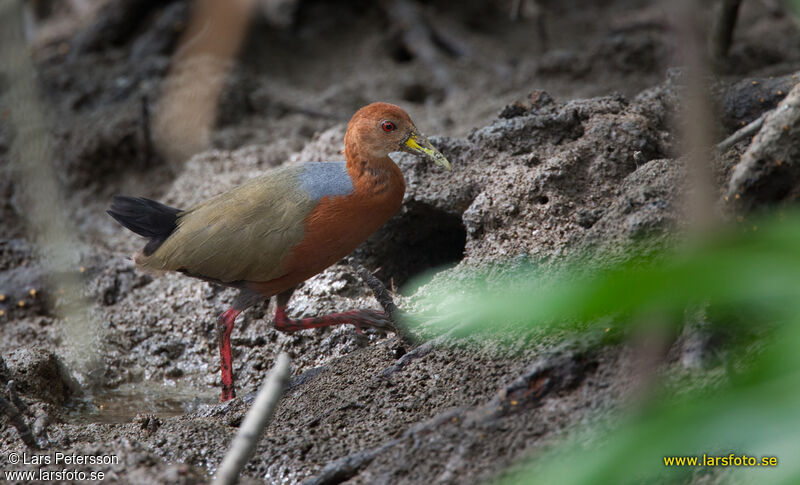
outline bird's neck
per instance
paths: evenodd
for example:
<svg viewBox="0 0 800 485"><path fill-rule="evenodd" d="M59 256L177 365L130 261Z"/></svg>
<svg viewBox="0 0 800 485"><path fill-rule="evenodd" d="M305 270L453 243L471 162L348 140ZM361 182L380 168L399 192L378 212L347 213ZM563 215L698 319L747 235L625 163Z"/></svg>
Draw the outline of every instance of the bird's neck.
<svg viewBox="0 0 800 485"><path fill-rule="evenodd" d="M391 158L387 156L379 157L369 156L356 150L349 150L345 149L347 160L347 169L357 191L377 196L382 195L399 195L401 200L405 189L405 182L401 171Z"/></svg>

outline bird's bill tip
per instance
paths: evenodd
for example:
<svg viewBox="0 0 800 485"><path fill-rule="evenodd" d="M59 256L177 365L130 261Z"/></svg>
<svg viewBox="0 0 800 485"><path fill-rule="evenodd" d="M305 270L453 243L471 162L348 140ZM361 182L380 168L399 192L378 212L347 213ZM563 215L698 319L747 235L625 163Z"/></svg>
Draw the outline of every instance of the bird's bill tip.
<svg viewBox="0 0 800 485"><path fill-rule="evenodd" d="M452 170L452 166L445 156L440 152L422 135L413 130L408 137L402 142L401 147L402 150L408 152L424 156L434 163L443 167L448 170Z"/></svg>

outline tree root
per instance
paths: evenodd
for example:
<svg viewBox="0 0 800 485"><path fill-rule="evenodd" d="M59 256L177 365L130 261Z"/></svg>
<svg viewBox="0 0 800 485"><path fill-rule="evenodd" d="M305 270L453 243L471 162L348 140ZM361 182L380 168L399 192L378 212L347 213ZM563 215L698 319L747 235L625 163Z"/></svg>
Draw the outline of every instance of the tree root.
<svg viewBox="0 0 800 485"><path fill-rule="evenodd" d="M575 388L591 372L596 368L596 361L584 351L578 350L553 352L534 361L520 377L509 384L499 389L497 396L483 405L472 408L459 407L444 411L427 420L412 426L403 433L401 437L390 440L377 447L359 451L329 463L316 475L302 482L302 485L329 485L343 482L356 476L381 454L404 442L417 440L421 437L428 441L435 439L434 434L449 426L472 428L490 425L498 419L509 415L520 410L537 406L548 396L554 393ZM453 455L447 465L446 473L455 474L463 458L464 446L453 448Z"/></svg>
<svg viewBox="0 0 800 485"><path fill-rule="evenodd" d="M772 110L765 112L755 120L738 130L721 142L716 145L716 148L719 153L723 153L740 141L758 132L761 128L767 116Z"/></svg>
<svg viewBox="0 0 800 485"><path fill-rule="evenodd" d="M6 389L10 400L10 402L0 395L0 411L8 417L10 422L17 430L22 440L28 448L35 449L39 449L39 445L29 425L22 415L29 413L29 408L21 400L16 393L13 379L7 383Z"/></svg>

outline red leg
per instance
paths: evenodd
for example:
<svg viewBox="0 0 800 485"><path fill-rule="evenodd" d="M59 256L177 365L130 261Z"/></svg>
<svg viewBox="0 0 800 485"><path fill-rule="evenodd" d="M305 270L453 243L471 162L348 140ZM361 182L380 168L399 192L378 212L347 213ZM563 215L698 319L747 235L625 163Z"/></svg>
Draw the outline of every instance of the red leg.
<svg viewBox="0 0 800 485"><path fill-rule="evenodd" d="M230 337L236 317L242 312L234 308L230 308L219 316L217 324L219 344L221 369L222 391L220 401L224 402L234 398L235 394L233 378L232 357L230 342Z"/></svg>
<svg viewBox="0 0 800 485"><path fill-rule="evenodd" d="M357 332L361 332L361 327L371 327L391 329L391 323L383 311L369 310L355 310L346 312L330 314L318 317L298 319L290 319L286 314L284 306L278 305L276 309L274 325L276 329L288 333L306 329L324 327L345 324L353 324L356 328Z"/></svg>

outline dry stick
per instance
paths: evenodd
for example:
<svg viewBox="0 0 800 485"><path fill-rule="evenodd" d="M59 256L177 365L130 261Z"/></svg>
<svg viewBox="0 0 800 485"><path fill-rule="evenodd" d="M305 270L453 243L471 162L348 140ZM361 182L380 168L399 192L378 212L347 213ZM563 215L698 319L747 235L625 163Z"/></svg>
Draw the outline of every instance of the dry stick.
<svg viewBox="0 0 800 485"><path fill-rule="evenodd" d="M681 111L680 132L682 151L686 158L689 190L685 196L690 216L690 226L695 234L703 234L719 222L714 210L716 199L712 172L709 159L709 150L713 143L712 129L715 119L710 103L707 82L709 70L709 60L704 48L706 29L697 13L700 6L693 0L680 0L672 3L673 21L679 34L678 59L685 67L685 86L682 94L685 100L685 105Z"/></svg>
<svg viewBox="0 0 800 485"><path fill-rule="evenodd" d="M221 464L213 485L231 485L237 482L239 473L252 456L258 441L271 418L288 382L290 371L289 359L287 353L281 353L278 357L274 366L241 425L228 453Z"/></svg>
<svg viewBox="0 0 800 485"><path fill-rule="evenodd" d="M7 400L0 395L0 409L9 419L11 423L17 430L21 438L25 445L32 449L37 449L38 445L28 425L19 410Z"/></svg>
<svg viewBox="0 0 800 485"><path fill-rule="evenodd" d="M723 153L740 141L749 136L752 136L760 130L768 114L769 114L773 111L771 110L764 113L755 120L741 128L721 142L716 145L716 148L719 153Z"/></svg>

